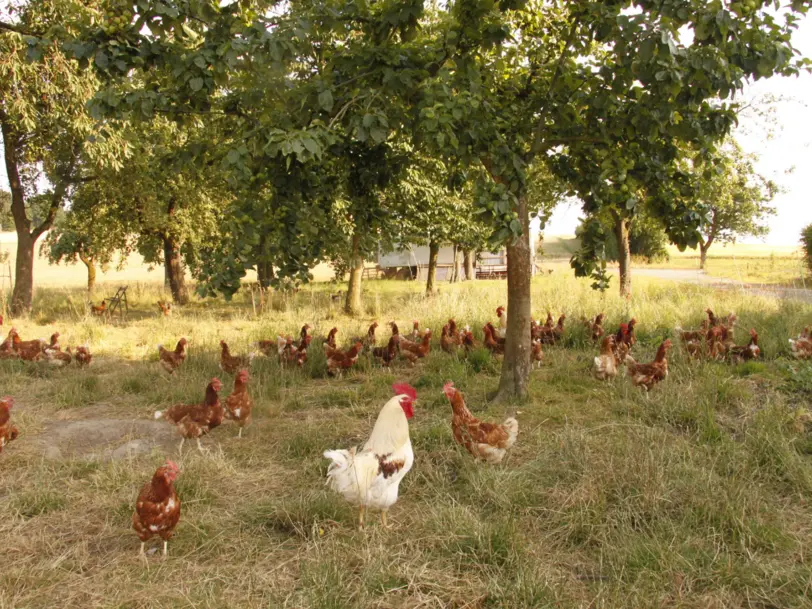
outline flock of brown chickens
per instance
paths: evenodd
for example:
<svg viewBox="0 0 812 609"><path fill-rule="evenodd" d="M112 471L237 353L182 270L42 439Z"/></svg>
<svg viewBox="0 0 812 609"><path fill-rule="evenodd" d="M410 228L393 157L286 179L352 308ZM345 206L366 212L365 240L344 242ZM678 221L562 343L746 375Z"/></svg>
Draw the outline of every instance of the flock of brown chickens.
<svg viewBox="0 0 812 609"><path fill-rule="evenodd" d="M324 452L332 461L327 478L333 488L361 507L360 524L367 506L382 510L382 521L386 526L386 511L397 499L397 484L412 466L413 454L408 435L408 420L413 415L414 389L405 385L395 385L396 397L384 406L368 443L361 452L355 449ZM204 451L199 439L229 419L239 427L238 438L251 420L253 401L249 393L249 366L257 354L233 355L225 341L221 341L220 368L236 378L230 395L221 401L222 381L213 377L207 385L203 400L197 404L180 404L154 413L155 418L170 421L181 435L180 450L187 439L195 439L199 450ZM332 328L322 342L329 374L336 377L354 366L364 351L387 368L399 359L413 365L430 354L432 332L414 321L411 334L401 335L396 322L388 323L391 333L385 345L377 346L377 322L372 322L365 336L352 339L346 349L337 347L338 328ZM615 333L607 335L603 325L604 313L583 322L592 341L600 342L600 352L593 362L593 375L600 380L612 379L625 364L631 383L648 391L668 376L667 354L672 340L663 340L652 363L637 363L630 353L637 342L635 334L636 318L621 324ZM163 554L179 520L181 501L173 485L180 468L168 459L139 492L132 520L133 528L141 541L141 556L148 540L157 536L163 540ZM454 440L476 458L489 463L500 463L518 438L518 421L510 416L500 424L477 420L466 406L463 396L450 381L442 389L452 409L451 424ZM698 330L688 331L677 328L677 334L690 357L741 362L760 358L758 335L753 328L746 346L734 343L735 314L721 320L708 308L707 318ZM61 351L58 332L48 340L22 341L13 327L0 347L0 357L67 365L73 358L80 366L89 364L92 358L86 346ZM297 337L283 336L257 343L258 351L268 356L276 355L282 366L305 364L313 337L306 323ZM555 320L549 312L545 323L531 321L532 359L539 364L543 361L542 345L556 345L564 340L566 314ZM460 329L454 319L449 319L440 333L440 346L444 352L468 351L480 347L468 326ZM496 356L504 353L508 315L504 307L497 308L497 326L490 322L484 325L482 345ZM173 376L187 359L188 340L181 338L173 350L158 346L160 366ZM10 412L15 400L8 397L0 399L0 451L20 433L10 421ZM791 350L798 359L812 359L812 335L808 326L796 339L790 339ZM398 425L399 432L387 431L389 425Z"/></svg>
<svg viewBox="0 0 812 609"><path fill-rule="evenodd" d="M50 340L38 339L22 341L16 328L11 328L6 338L0 345L0 359L17 359L32 362L44 361L54 366L59 367L65 366L75 361L78 366L83 367L89 365L92 359L92 355L87 345L77 346L74 352L69 346L63 351L59 343L60 334L57 332L51 335Z"/></svg>

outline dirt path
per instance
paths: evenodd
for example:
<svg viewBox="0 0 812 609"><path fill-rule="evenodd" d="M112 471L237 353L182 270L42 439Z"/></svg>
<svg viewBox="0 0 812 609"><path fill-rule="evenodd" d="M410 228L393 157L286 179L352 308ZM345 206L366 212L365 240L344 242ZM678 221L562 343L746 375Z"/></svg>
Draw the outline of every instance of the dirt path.
<svg viewBox="0 0 812 609"><path fill-rule="evenodd" d="M633 268L632 276L651 277L671 281L704 285L721 289L739 290L753 294L778 298L789 298L812 303L812 289L791 288L766 284L753 284L743 283L732 279L710 276L700 270L680 269L667 269Z"/></svg>

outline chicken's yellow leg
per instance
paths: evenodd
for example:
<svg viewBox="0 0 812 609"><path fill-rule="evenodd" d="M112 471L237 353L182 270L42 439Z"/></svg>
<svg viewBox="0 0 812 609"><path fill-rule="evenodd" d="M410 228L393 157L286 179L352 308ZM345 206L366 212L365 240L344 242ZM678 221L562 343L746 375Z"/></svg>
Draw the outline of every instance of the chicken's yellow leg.
<svg viewBox="0 0 812 609"><path fill-rule="evenodd" d="M168 542L169 541L165 540L163 542L163 556L166 556L168 551Z"/></svg>
<svg viewBox="0 0 812 609"><path fill-rule="evenodd" d="M366 506L362 505L360 506L359 515L359 530L363 530L364 526L365 514Z"/></svg>
<svg viewBox="0 0 812 609"><path fill-rule="evenodd" d="M387 515L388 511L386 510L382 510L381 513L381 518L382 526L385 528L391 528L391 525L389 525L387 519Z"/></svg>

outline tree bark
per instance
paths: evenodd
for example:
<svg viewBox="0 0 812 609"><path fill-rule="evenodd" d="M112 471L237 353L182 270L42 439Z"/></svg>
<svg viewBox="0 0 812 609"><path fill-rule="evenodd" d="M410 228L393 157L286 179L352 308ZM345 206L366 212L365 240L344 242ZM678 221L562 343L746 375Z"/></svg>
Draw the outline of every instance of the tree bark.
<svg viewBox="0 0 812 609"><path fill-rule="evenodd" d="M707 254L710 244L700 243L700 264L699 266L700 270L705 270L707 258Z"/></svg>
<svg viewBox="0 0 812 609"><path fill-rule="evenodd" d="M352 244L352 258L349 276L348 286L344 309L346 314L353 315L360 315L362 312L362 280L364 265L364 259L360 252L360 237L354 234Z"/></svg>
<svg viewBox="0 0 812 609"><path fill-rule="evenodd" d="M185 280L185 275L179 246L173 237L164 236L163 240L164 248L164 261L167 277L168 275L170 290L175 304L182 305L188 304L189 300L189 295Z"/></svg>
<svg viewBox="0 0 812 609"><path fill-rule="evenodd" d="M428 273L426 287L426 294L431 296L435 291L437 265L440 246L438 242L432 240L429 245L429 254Z"/></svg>
<svg viewBox="0 0 812 609"><path fill-rule="evenodd" d="M257 270L258 282L263 289L268 289L271 285L271 283L274 278L274 272L272 264L268 262L261 262L257 264Z"/></svg>
<svg viewBox="0 0 812 609"><path fill-rule="evenodd" d="M526 197L523 193L518 199L517 214L522 226L522 234L507 245L508 321L506 335L505 350L498 392L494 399L498 401L515 397L522 398L527 396L531 370L531 337L530 333L531 315L531 281L532 255L530 243L530 221Z"/></svg>
<svg viewBox="0 0 812 609"><path fill-rule="evenodd" d="M456 244L454 247L454 257L452 278L452 282L461 282L463 274L462 264L462 260L460 254L460 249Z"/></svg>
<svg viewBox="0 0 812 609"><path fill-rule="evenodd" d="M615 213L615 234L618 246L618 256L620 279L620 295L625 298L631 297L631 261L630 242L629 235L630 219L622 217L619 213Z"/></svg>
<svg viewBox="0 0 812 609"><path fill-rule="evenodd" d="M476 255L474 251L470 250L466 250L464 253L464 262L465 274L466 280L471 281L476 279L475 264Z"/></svg>
<svg viewBox="0 0 812 609"><path fill-rule="evenodd" d="M80 255L79 257L82 262L87 268L87 289L89 298L92 300L93 293L95 288L97 273L95 262L91 257Z"/></svg>
<svg viewBox="0 0 812 609"><path fill-rule="evenodd" d="M719 222L718 216L715 208L712 212L712 220L710 230L707 239L700 241L700 270L704 270L706 265L707 257L707 253L714 241L717 234Z"/></svg>
<svg viewBox="0 0 812 609"><path fill-rule="evenodd" d="M25 194L20 178L18 163L18 150L19 138L9 124L5 115L0 108L0 130L3 136L5 164L12 196L11 209L17 235L17 255L15 265L15 279L11 305L12 315L20 315L30 312L33 299L33 282L34 250L37 240L52 226L58 209L67 191L79 152L77 146L65 174L55 181L48 212L43 222L32 230L31 222L27 215L25 207Z"/></svg>

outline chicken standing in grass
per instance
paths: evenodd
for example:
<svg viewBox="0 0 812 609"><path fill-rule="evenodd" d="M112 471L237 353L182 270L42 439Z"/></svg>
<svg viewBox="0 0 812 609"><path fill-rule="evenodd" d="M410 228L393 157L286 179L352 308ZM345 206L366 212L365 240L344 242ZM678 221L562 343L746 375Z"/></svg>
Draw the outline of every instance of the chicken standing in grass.
<svg viewBox="0 0 812 609"><path fill-rule="evenodd" d="M225 341L220 342L221 347L220 368L227 373L233 375L240 369L247 368L255 357L255 352L244 356L235 356L230 353L229 347Z"/></svg>
<svg viewBox="0 0 812 609"><path fill-rule="evenodd" d="M238 439L242 436L243 428L249 425L251 421L253 402L249 394L247 385L249 380L249 374L247 370L240 370L236 376L232 393L226 398L225 405L225 416L231 420L235 421L239 427Z"/></svg>
<svg viewBox="0 0 812 609"><path fill-rule="evenodd" d="M155 419L164 418L174 423L182 438L178 449L182 454L182 448L186 439L196 438L199 451L204 452L199 439L221 424L224 416L224 410L220 402L219 395L222 385L219 379L213 377L207 387L203 404L181 405L175 405L164 411L156 411L154 415Z"/></svg>
<svg viewBox="0 0 812 609"><path fill-rule="evenodd" d="M754 328L750 330L750 339L747 345L741 346L733 346L729 351L729 356L733 362L740 362L758 359L760 356L760 348L758 344L758 334Z"/></svg>
<svg viewBox="0 0 812 609"><path fill-rule="evenodd" d="M143 486L136 500L135 509L132 519L132 526L141 541L139 556L145 559L145 543L154 536L160 537L163 541L163 555L166 556L168 548L168 541L173 535L180 518L181 510L181 502L174 488L174 483L179 472L178 466L168 459L165 464L157 469L151 480Z"/></svg>
<svg viewBox="0 0 812 609"><path fill-rule="evenodd" d="M92 355L87 344L81 346L77 346L74 356L74 359L79 367L84 367L90 365L92 361ZM68 349L68 353L71 353L70 349Z"/></svg>
<svg viewBox="0 0 812 609"><path fill-rule="evenodd" d="M601 345L600 354L594 358L593 369L594 376L599 380L606 380L614 378L617 374L618 370L614 352L615 340L614 336L609 335L603 338Z"/></svg>
<svg viewBox="0 0 812 609"><path fill-rule="evenodd" d="M462 394L454 386L453 382L449 382L444 385L444 392L452 407L452 430L456 442L467 449L472 455L489 463L500 463L510 448L515 444L518 434L518 421L512 417L507 418L501 425L483 422L474 417L465 404Z"/></svg>
<svg viewBox="0 0 812 609"><path fill-rule="evenodd" d="M160 365L170 374L174 374L177 369L182 365L186 358L187 339L182 337L176 345L174 351L169 351L162 345L158 345L159 359Z"/></svg>
<svg viewBox="0 0 812 609"><path fill-rule="evenodd" d="M7 396L0 400L0 452L2 452L5 446L10 442L14 440L18 437L19 433L18 429L10 422L10 411L14 404L14 398Z"/></svg>
<svg viewBox="0 0 812 609"><path fill-rule="evenodd" d="M792 353L795 358L804 360L812 358L812 331L808 325L798 336L796 339L789 339L789 342Z"/></svg>
<svg viewBox="0 0 812 609"><path fill-rule="evenodd" d="M637 363L631 355L626 355L625 359L627 367L628 374L635 386L642 387L648 391L652 389L655 384L665 379L668 374L668 363L666 357L667 351L672 345L671 341L667 339L659 346L654 362L647 364L643 364Z"/></svg>
<svg viewBox="0 0 812 609"><path fill-rule="evenodd" d="M392 388L396 395L385 404L379 414L368 441L359 452L356 446L348 450L326 450L323 456L331 461L327 474L327 484L351 503L359 506L359 528L363 528L365 523L365 513L368 508L381 510L382 525L387 527L387 512L398 499L399 483L411 469L414 461L414 454L410 440L408 420L414 415L413 406L417 396L415 390L407 384L394 384Z"/></svg>

